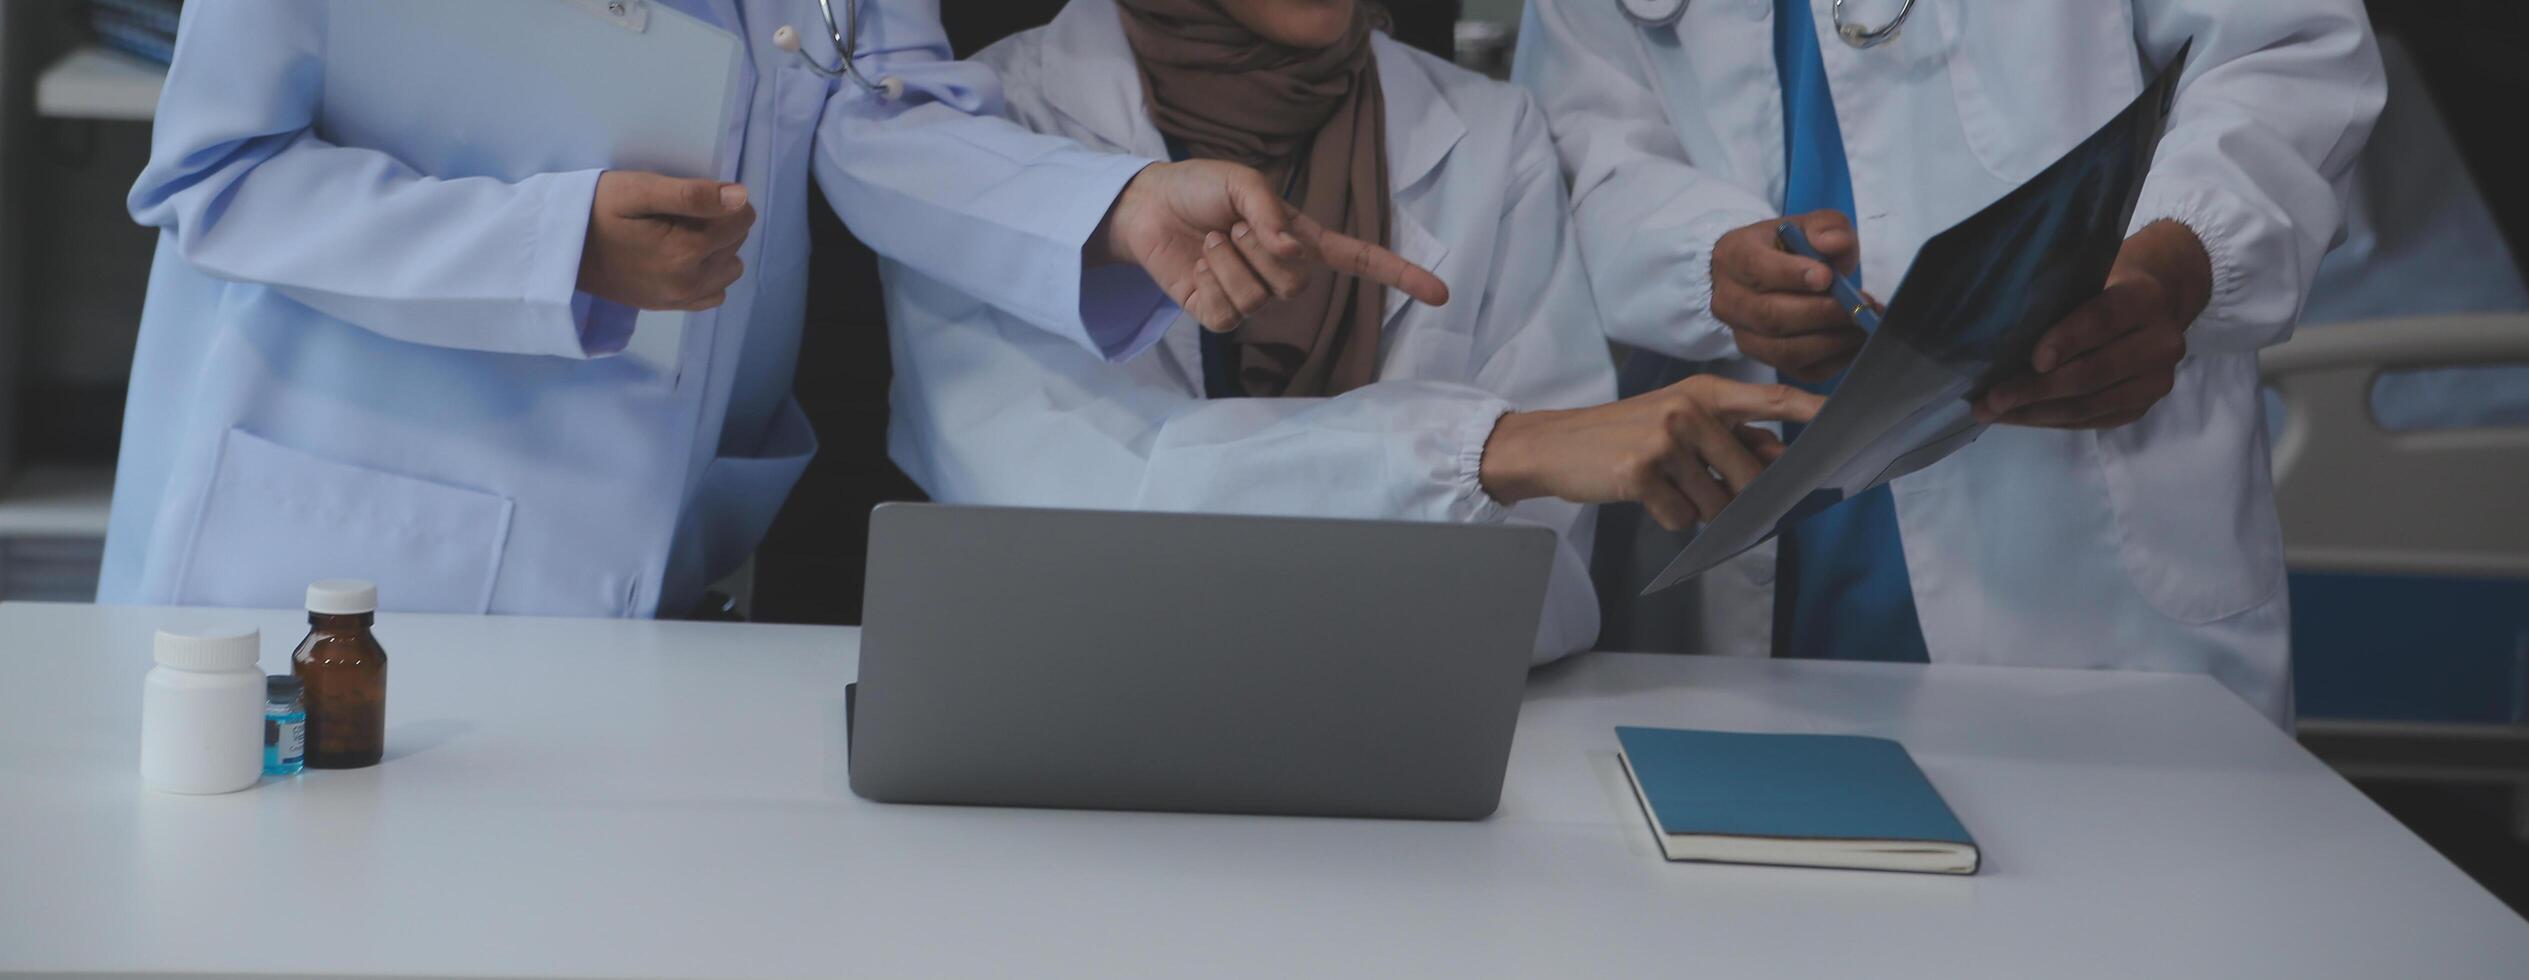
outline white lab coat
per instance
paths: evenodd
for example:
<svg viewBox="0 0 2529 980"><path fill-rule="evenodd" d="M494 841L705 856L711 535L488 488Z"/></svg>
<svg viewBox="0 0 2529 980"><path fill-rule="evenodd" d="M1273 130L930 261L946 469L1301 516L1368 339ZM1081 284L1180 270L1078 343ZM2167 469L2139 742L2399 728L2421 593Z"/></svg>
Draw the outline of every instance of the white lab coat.
<svg viewBox="0 0 2529 980"><path fill-rule="evenodd" d="M824 36L814 0L674 0L673 5L737 33L751 53L734 170L761 216L740 254L748 269L719 309L690 318L674 357L611 357L631 340L631 312L574 292L597 171L545 173L512 183L462 172L425 172L379 149L333 144L317 124L324 37L322 0L229 0L189 5L155 126L153 158L130 196L135 218L162 231L136 354L100 595L104 602L293 606L310 578L346 576L376 580L390 609L615 616L680 612L751 552L815 444L789 390L804 305L810 170L860 237L882 253L956 279L1060 342L1091 344L1081 310L1079 249L1122 184L1147 161L1090 153L997 119L999 86L987 71L948 60L931 0L863 0L865 64L904 77L912 96L886 104L812 73L768 39L784 23Z"/></svg>
<svg viewBox="0 0 2529 980"><path fill-rule="evenodd" d="M1593 510L1553 499L1502 507L1477 482L1481 451L1497 419L1508 410L1578 407L1611 399L1614 375L1570 236L1564 193L1542 118L1526 95L1379 36L1373 43L1387 110L1394 249L1451 284L1452 302L1434 309L1388 294L1377 382L1334 398L1204 399L1197 324L1189 318L1170 329L1151 353L1123 364L1104 363L902 263L884 264L896 372L890 445L894 459L938 500L970 503L1539 524L1561 534L1536 649L1539 660L1586 648L1597 633L1597 607L1586 569ZM1005 76L1012 116L1031 128L1120 153L1161 155L1165 142L1146 115L1138 72L1111 0L1073 0L1049 26L1012 37L977 56Z"/></svg>
<svg viewBox="0 0 2529 980"><path fill-rule="evenodd" d="M1894 482L1894 500L1922 630L1935 662L2209 671L2273 719L2289 717L2287 598L2256 385L2256 350L2288 335L2318 264L2339 230L2342 179L2383 100L2379 58L2359 0L2139 0L2095 3L1922 0L1897 39L1883 47L1856 51L1831 33L1829 0L1811 0L1851 170L1866 283L1893 291L1921 243L2033 175L2117 112L2189 36L2196 40L2170 129L2143 192L2133 227L2164 218L2182 221L2203 239L2215 267L2212 303L2193 327L2174 391L2138 423L2106 432L1997 427L1950 460ZM1750 378L1772 373L1738 357L1727 330L1710 316L1710 245L1727 230L1780 214L1784 182L1783 109L1772 49L1772 0L1693 0L1676 26L1646 29L1624 18L1613 0L1530 0L1515 71L1546 107L1573 191L1581 246L1612 338ZM1770 547L1703 577L1709 651L1760 656L1770 648L1773 556ZM1885 24L1902 0L1851 0L1846 13L1862 24Z"/></svg>

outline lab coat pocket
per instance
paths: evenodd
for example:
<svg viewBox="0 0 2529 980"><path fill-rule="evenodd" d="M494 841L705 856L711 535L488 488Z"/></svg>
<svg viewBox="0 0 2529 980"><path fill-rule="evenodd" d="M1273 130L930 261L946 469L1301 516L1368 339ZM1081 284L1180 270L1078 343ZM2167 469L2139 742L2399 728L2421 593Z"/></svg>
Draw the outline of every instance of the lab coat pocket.
<svg viewBox="0 0 2529 980"><path fill-rule="evenodd" d="M487 611L512 519L513 501L501 496L324 458L233 428L226 433L179 570L174 595L177 604L288 609L301 604L305 583L322 578L359 578L376 582L387 607L407 611L479 613Z"/></svg>
<svg viewBox="0 0 2529 980"><path fill-rule="evenodd" d="M1380 371L1381 378L1425 378L1454 380L1473 377L1475 370L1472 337L1445 324L1427 320L1382 338L1389 348Z"/></svg>
<svg viewBox="0 0 2529 980"><path fill-rule="evenodd" d="M2126 3L1994 3L1983 0L1946 0L1937 6L1960 123L1969 148L1990 173L2016 184L2029 179L2114 116L2142 88L2143 74L2131 12Z"/></svg>
<svg viewBox="0 0 2529 980"><path fill-rule="evenodd" d="M2136 589L2162 613L2185 624L2216 622L2257 607L2274 597L2284 582L2281 542L2266 448L2261 432L2253 354L2192 357L2182 363L2175 390L2140 421L2096 435L2120 558Z"/></svg>

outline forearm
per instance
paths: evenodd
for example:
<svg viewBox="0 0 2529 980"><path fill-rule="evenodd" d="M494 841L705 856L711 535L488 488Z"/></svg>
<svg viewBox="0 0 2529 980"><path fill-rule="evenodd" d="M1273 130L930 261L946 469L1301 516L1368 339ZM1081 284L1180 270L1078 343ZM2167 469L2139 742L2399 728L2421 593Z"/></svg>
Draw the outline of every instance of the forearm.
<svg viewBox="0 0 2529 980"><path fill-rule="evenodd" d="M1097 232L1117 194L1148 161L1091 152L1059 139L1031 134L1002 119L966 116L938 104L882 116L886 109L858 103L845 111L830 110L821 132L815 170L830 202L856 236L882 255L966 291L1029 323L1106 356L1110 353L1094 342L1083 314L1085 261L1103 257Z"/></svg>
<svg viewBox="0 0 2529 980"><path fill-rule="evenodd" d="M1101 229L1122 188L1152 160L1089 150L1066 139L1034 133L1005 118L999 76L983 62L954 60L930 0L864 0L863 71L891 76L905 84L901 98L880 99L849 83L838 84L821 119L814 158L816 177L842 220L873 250L1109 359L1123 360L1154 342L1161 296L1154 287L1128 287L1136 303L1113 302L1114 282L1083 283L1090 267L1106 263L1111 250Z"/></svg>
<svg viewBox="0 0 2529 980"><path fill-rule="evenodd" d="M1449 521L1497 521L1503 508L1484 495L1476 479L1484 438L1507 403L1466 386L1424 382L1379 382L1333 398L1205 399L1100 362L1028 326L916 317L894 331L910 360L899 380L899 415L928 435L900 445L935 497L960 502ZM935 308L923 297L899 296L890 307L920 311ZM1048 479L1046 466L1057 465L1061 479Z"/></svg>
<svg viewBox="0 0 2529 980"><path fill-rule="evenodd" d="M1552 497L1551 471L1546 468L1542 442L1549 439L1558 419L1568 416L1568 411L1505 412L1488 432L1480 461L1479 484L1493 499L1505 505L1513 505L1532 500Z"/></svg>

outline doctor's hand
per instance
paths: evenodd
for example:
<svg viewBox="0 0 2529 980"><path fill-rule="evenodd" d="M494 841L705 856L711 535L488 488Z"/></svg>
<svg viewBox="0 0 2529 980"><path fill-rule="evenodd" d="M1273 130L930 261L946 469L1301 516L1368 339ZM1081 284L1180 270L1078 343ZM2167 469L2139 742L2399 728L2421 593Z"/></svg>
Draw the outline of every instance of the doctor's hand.
<svg viewBox="0 0 2529 980"><path fill-rule="evenodd" d="M1222 161L1191 160L1147 166L1127 184L1086 249L1089 257L1139 264L1171 298L1213 332L1229 331L1273 301L1295 296L1319 267L1365 278L1431 306L1445 305L1450 294L1438 277L1383 247L1323 227L1283 201L1263 175L1250 168Z"/></svg>
<svg viewBox="0 0 2529 980"><path fill-rule="evenodd" d="M1593 408L1504 414L1489 436L1480 464L1480 482L1488 493L1505 504L1548 495L1580 503L1639 502L1666 529L1683 530L1714 516L1767 465L1784 453L1784 444L1772 433L1748 424L1759 421L1809 422L1824 399L1784 385L1752 385L1710 375L1698 375L1662 389Z"/></svg>
<svg viewBox="0 0 2529 980"><path fill-rule="evenodd" d="M674 178L646 172L610 171L599 176L582 255L577 289L606 300L641 310L707 310L723 303L726 289L744 273L737 253L756 217L742 184Z"/></svg>
<svg viewBox="0 0 2529 980"><path fill-rule="evenodd" d="M1973 407L1978 421L2038 427L2096 429L2121 426L2137 420L2173 389L2176 369L2186 352L2186 330L2210 302L2212 270L2208 253L2193 231L2174 221L2158 221L2127 238L2100 293L2045 333L2032 353L2029 373L1997 385Z"/></svg>
<svg viewBox="0 0 2529 980"><path fill-rule="evenodd" d="M1818 382L1832 377L1848 365L1867 336L1853 322L1851 312L1829 294L1832 273L1826 265L1781 249L1775 228L1781 220L1769 220L1730 231L1719 239L1712 251L1713 315L1730 328L1741 353L1801 382ZM1858 265L1859 239L1845 215L1828 208L1786 219L1798 223L1814 247L1836 262L1837 270L1849 275Z"/></svg>

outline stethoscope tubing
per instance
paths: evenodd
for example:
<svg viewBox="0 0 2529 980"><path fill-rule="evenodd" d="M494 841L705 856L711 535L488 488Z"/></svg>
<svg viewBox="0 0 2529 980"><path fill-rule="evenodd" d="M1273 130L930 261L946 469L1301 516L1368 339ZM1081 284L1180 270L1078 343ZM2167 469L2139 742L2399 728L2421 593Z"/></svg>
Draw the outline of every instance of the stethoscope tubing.
<svg viewBox="0 0 2529 980"><path fill-rule="evenodd" d="M865 90L889 99L902 93L902 83L893 77L872 80L865 76L858 67L854 57L860 31L859 0L840 0L846 6L840 19L835 10L835 0L817 0L820 10L827 27L829 39L837 54L837 66L828 66L819 62L802 49L796 52L803 64L821 76L832 78L847 78Z"/></svg>
<svg viewBox="0 0 2529 980"><path fill-rule="evenodd" d="M1870 49L1894 40L1911 15L1917 0L1905 0L1899 11L1886 24L1872 29L1848 21L1845 12L1846 0L1832 0L1830 11L1831 25L1835 34L1849 46L1858 49ZM1615 0L1620 12L1638 25L1651 28L1672 26L1681 18L1688 0L1678 0L1660 7L1655 0L1648 6L1627 0Z"/></svg>

